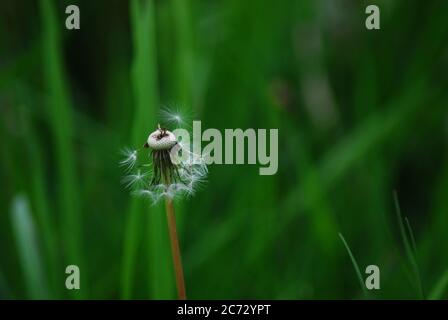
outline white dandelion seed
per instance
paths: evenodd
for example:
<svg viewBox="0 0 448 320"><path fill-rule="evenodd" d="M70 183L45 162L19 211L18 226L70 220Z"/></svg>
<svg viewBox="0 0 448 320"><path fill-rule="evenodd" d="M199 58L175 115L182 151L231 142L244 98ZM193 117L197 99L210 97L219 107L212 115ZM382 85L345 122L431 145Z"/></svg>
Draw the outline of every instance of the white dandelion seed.
<svg viewBox="0 0 448 320"><path fill-rule="evenodd" d="M174 111L167 107L160 110L160 115L162 123L163 123L170 126L177 127L189 127L188 123L192 115L188 115L184 112L179 110L179 108L178 108Z"/></svg>
<svg viewBox="0 0 448 320"><path fill-rule="evenodd" d="M147 189L141 189L133 192L133 194L140 197L147 198L151 201L153 205L157 204L163 197L163 193L157 192Z"/></svg>
<svg viewBox="0 0 448 320"><path fill-rule="evenodd" d="M124 159L119 162L120 166L125 167L126 172L127 171L131 171L134 167L137 160L137 150L133 150L128 148L124 148L121 153L124 157Z"/></svg>
<svg viewBox="0 0 448 320"><path fill-rule="evenodd" d="M144 185L148 182L144 179L149 175L149 172L143 172L142 174L141 170L139 170L134 174L130 174L126 176L122 179L122 183L125 184L126 189L127 188L140 189L144 187Z"/></svg>

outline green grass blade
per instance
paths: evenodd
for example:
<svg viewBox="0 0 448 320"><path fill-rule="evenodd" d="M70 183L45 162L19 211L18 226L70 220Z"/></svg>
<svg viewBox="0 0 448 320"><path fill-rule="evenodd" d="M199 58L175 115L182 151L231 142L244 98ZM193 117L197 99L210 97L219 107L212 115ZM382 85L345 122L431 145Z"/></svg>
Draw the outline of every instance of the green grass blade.
<svg viewBox="0 0 448 320"><path fill-rule="evenodd" d="M172 3L176 41L176 49L174 53L176 66L174 78L176 87L175 93L179 103L183 106L192 107L192 86L194 85L193 72L193 55L191 31L190 18L190 1L182 0L173 0Z"/></svg>
<svg viewBox="0 0 448 320"><path fill-rule="evenodd" d="M417 280L418 289L423 300L424 298L425 300L425 294L423 289L423 285L421 279L421 274L419 266L417 262L417 247L414 234L409 221L407 217L404 217L406 225L410 238L410 240L413 252L414 261L413 263Z"/></svg>
<svg viewBox="0 0 448 320"><path fill-rule="evenodd" d="M394 199L399 227L402 238L404 243L405 251L410 263L414 274L416 288L417 286L418 293L421 299L424 299L424 294L419 271L418 265L416 260L415 255L410 242L403 223L403 219L399 203L398 198L397 192L394 192ZM415 240L409 224L407 228L409 228L414 248L415 248Z"/></svg>
<svg viewBox="0 0 448 320"><path fill-rule="evenodd" d="M417 250L416 242L415 239L414 234L411 227L409 220L407 217L404 217L405 223L406 223L406 227L410 237L410 240L413 252L413 255L416 256Z"/></svg>
<svg viewBox="0 0 448 320"><path fill-rule="evenodd" d="M45 263L48 267L46 271L49 276L52 294L60 294L62 288L60 284L63 280L63 274L59 272L63 268L59 264L57 249L57 240L55 231L54 220L50 213L50 207L47 192L47 184L45 180L45 159L42 150L44 149L38 137L33 120L27 109L21 106L17 108L23 121L23 125L27 138L23 147L27 152L33 161L27 168L27 183L30 188L30 201L33 205L34 211L36 215L36 224L40 229L42 237L44 253L46 258ZM24 105L29 106L33 103L29 93L23 90L17 90L17 96L24 100Z"/></svg>
<svg viewBox="0 0 448 320"><path fill-rule="evenodd" d="M149 132L157 126L158 106L159 102L157 80L157 65L154 14L154 5L152 0L143 1L131 0L130 5L131 23L134 53L131 78L134 98L135 98L135 107L132 131L132 142L134 146L140 147L145 141ZM125 235L124 244L121 297L128 300L131 296L134 278L136 257L136 247L140 236L138 227L147 222L148 228L148 244L147 251L149 266L148 284L150 296L157 299L173 297L174 285L171 274L172 270L170 256L165 217L161 206L151 207L148 202L143 202L139 199L132 199L129 214L127 229Z"/></svg>
<svg viewBox="0 0 448 320"><path fill-rule="evenodd" d="M358 264L352 252L345 239L341 233L339 233L339 237L340 237L349 255L356 273L362 290L365 298L367 298L368 297L363 278Z"/></svg>
<svg viewBox="0 0 448 320"><path fill-rule="evenodd" d="M129 214L126 225L123 247L123 255L121 279L121 299L130 299L132 295L133 284L134 276L135 261L137 252L137 247L140 234L140 231L138 230L139 222L141 219L141 207L137 201L133 199L129 210Z"/></svg>
<svg viewBox="0 0 448 320"><path fill-rule="evenodd" d="M429 300L437 300L441 299L448 285L448 270L446 270L443 274L441 278L439 279L431 292L428 297Z"/></svg>
<svg viewBox="0 0 448 320"><path fill-rule="evenodd" d="M14 299L14 297L11 291L9 283L7 282L5 277L3 274L2 270L0 268L0 300L13 299Z"/></svg>
<svg viewBox="0 0 448 320"><path fill-rule="evenodd" d="M44 299L48 298L47 284L43 269L40 249L38 245L39 241L35 224L31 214L27 198L23 195L17 195L13 200L11 211L11 217L12 229L14 234L21 265L29 298L34 299Z"/></svg>
<svg viewBox="0 0 448 320"><path fill-rule="evenodd" d="M58 190L60 200L59 207L66 251L64 265L76 264L82 270L84 282L88 268L84 265L81 252L81 236L80 208L79 189L76 179L74 148L72 140L73 133L72 112L72 107L63 68L63 47L61 43L60 30L64 30L63 24L58 22L54 1L48 0L39 1L42 24L43 62L42 63L46 88L48 95L48 111L55 147L57 167L56 174L59 183ZM85 298L86 286L81 290L71 291L75 298Z"/></svg>

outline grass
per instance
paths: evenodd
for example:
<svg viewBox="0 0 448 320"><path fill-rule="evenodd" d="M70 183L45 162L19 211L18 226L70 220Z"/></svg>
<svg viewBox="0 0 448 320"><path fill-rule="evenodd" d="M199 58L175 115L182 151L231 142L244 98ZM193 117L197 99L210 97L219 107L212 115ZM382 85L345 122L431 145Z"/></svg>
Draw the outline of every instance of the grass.
<svg viewBox="0 0 448 320"><path fill-rule="evenodd" d="M408 219L406 216L403 220L397 194L398 193L394 192L394 199L400 233L402 238L407 257L412 269L414 280L414 284L418 291L419 299L425 299L420 273L416 258L417 247L414 235ZM365 297L368 298L367 292L365 289L364 281L358 264L350 248L342 234L338 233L348 253L351 260ZM440 297L441 293L446 285L445 274L438 282L431 295L432 298L436 297Z"/></svg>
<svg viewBox="0 0 448 320"><path fill-rule="evenodd" d="M78 196L78 190L77 175L74 161L75 157L74 148L72 141L73 132L72 113L73 107L66 83L61 52L62 47L59 24L53 2L49 0L44 0L39 3L42 25L42 58L43 72L48 96L45 102L48 106L46 112L50 120L56 156L56 167L59 189L58 198L60 202L59 211L64 238L67 246L65 264L76 264L84 271L82 276L86 279L87 269L82 258L81 231L81 219L80 200ZM74 295L84 298L87 297L85 289Z"/></svg>
<svg viewBox="0 0 448 320"><path fill-rule="evenodd" d="M130 1L130 8L135 55L133 59L132 74L132 84L135 102L134 118L132 128L132 142L134 146L140 147L146 140L151 128L156 128L156 123L159 107L159 100L157 92L157 58L155 45L154 14L153 1ZM167 263L169 252L168 246L162 244L165 243L164 234L161 230L163 223L163 212L160 207L151 207L147 204L133 198L129 211L127 227L125 235L122 280L122 298L131 298L132 284L135 279L135 265L137 254L138 241L141 241L139 225L146 224L147 243L146 247L149 267L148 291L150 296L154 298L166 298L171 296L173 286Z"/></svg>
<svg viewBox="0 0 448 320"><path fill-rule="evenodd" d="M21 264L21 268L24 275L25 282L29 299L49 299L49 294L48 289L41 257L41 251L39 247L39 242L40 238L37 232L37 229L30 212L29 204L27 198L22 195L17 195L13 201L11 211L11 215L12 229L14 233Z"/></svg>
<svg viewBox="0 0 448 320"><path fill-rule="evenodd" d="M407 233L404 225L400 207L397 194L398 193L394 192L394 198L397 215L398 222L401 236L403 241L406 254L412 269L413 274L414 278L414 283L418 291L420 299L425 299L421 280L420 273L416 258L416 245L413 233L408 220L405 216L407 231Z"/></svg>
<svg viewBox="0 0 448 320"><path fill-rule="evenodd" d="M440 279L439 279L431 292L428 297L429 300L438 300L442 299L448 285L448 271L445 271Z"/></svg>
<svg viewBox="0 0 448 320"><path fill-rule="evenodd" d="M360 268L350 248L345 239L341 233L339 233L339 236L345 247L349 255L351 261L355 270L361 289L365 298L368 298L368 296L363 279Z"/></svg>
<svg viewBox="0 0 448 320"><path fill-rule="evenodd" d="M27 152L33 160L32 164L27 168L30 173L30 184L29 186L31 199L35 205L36 217L37 225L40 227L42 240L45 254L47 271L50 275L51 287L53 292L58 293L62 292L57 284L63 278L58 275L58 271L62 269L58 257L56 240L55 225L52 219L52 214L45 190L46 189L45 176L44 158L41 152L41 143L36 139L37 135L35 129L32 124L29 113L25 111L25 106L20 106L22 120L26 129L27 127L26 135L28 138L25 147ZM33 102L24 100L24 104L29 105ZM26 96L26 93L22 91L22 95L18 92L18 96Z"/></svg>

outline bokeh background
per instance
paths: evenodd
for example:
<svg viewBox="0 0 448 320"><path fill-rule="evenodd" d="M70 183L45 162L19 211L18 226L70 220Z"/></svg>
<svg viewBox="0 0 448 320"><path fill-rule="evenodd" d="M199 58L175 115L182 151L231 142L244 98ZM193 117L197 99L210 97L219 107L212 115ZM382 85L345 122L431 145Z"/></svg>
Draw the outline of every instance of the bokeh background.
<svg viewBox="0 0 448 320"><path fill-rule="evenodd" d="M176 202L177 214L188 296L193 299L393 299L447 298L448 268L448 125L448 93L446 89L448 61L448 0L387 0L357 1L353 0L209 1L178 0L138 1L14 1L0 1L0 299L169 299L177 297L163 205L152 206L150 202L130 196L121 183L120 150L124 147L140 147L159 120L159 109L169 107L202 121L202 128L279 128L279 171L274 176L259 176L257 165L210 165L208 181L193 198ZM381 289L363 293L356 265L364 279L366 265L378 265L381 271ZM81 271L81 290L73 292L65 289L66 265L77 264ZM81 30L65 30L65 7L70 4L80 5ZM367 4L380 5L382 30L368 31L365 26ZM343 235L355 260L355 266L339 234ZM397 212L394 189L401 208L402 218Z"/></svg>

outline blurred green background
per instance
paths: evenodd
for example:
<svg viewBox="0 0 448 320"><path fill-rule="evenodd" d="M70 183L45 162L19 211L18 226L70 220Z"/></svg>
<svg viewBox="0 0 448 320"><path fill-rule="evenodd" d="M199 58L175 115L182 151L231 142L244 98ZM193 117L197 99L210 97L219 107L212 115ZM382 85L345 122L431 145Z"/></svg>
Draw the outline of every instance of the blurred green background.
<svg viewBox="0 0 448 320"><path fill-rule="evenodd" d="M357 1L353 0L209 1L164 0L152 1L8 1L0 1L0 299L122 299L160 299L177 297L163 205L151 206L151 202L130 196L120 183L123 173L118 164L122 147L140 147L158 122L159 110L166 106L191 114L206 128L279 128L279 171L274 176L260 176L255 165L210 165L208 181L193 198L175 202L189 299L392 299L447 298L448 268L448 153L448 91L448 1L388 0ZM378 265L381 271L381 289L363 293L357 274L339 233L344 236L364 278L366 265ZM70 291L65 288L65 268L72 263L81 269L81 291ZM367 4L378 4L381 11L381 30L368 31L365 26ZM81 30L65 29L65 7L70 4L80 5ZM396 189L403 217L399 220L394 202Z"/></svg>

